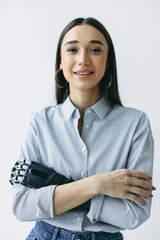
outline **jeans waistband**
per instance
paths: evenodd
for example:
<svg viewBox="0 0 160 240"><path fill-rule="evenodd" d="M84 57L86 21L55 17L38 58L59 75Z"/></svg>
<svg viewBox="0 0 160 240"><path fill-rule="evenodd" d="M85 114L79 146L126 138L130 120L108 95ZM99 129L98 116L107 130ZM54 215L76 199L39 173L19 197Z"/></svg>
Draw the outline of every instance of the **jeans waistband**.
<svg viewBox="0 0 160 240"><path fill-rule="evenodd" d="M104 239L105 236L105 239L112 239L112 237L110 236L120 234L122 233L114 233L114 234L106 232L101 232L103 231L97 232L75 232L69 231L65 229L57 227L53 225L51 225L43 221L37 221L35 227L35 228L43 237L47 239L56 240L58 235L61 239L65 239L78 240L83 238L84 239L89 239L93 240L100 239ZM113 239L115 239L114 237Z"/></svg>

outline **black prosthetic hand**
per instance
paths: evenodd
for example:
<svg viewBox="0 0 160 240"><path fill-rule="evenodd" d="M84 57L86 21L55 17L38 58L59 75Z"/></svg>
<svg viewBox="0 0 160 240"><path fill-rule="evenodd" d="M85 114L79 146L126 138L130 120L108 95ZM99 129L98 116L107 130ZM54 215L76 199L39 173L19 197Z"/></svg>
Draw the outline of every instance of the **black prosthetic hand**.
<svg viewBox="0 0 160 240"><path fill-rule="evenodd" d="M10 181L11 184L18 183L20 183L25 186L30 187L38 188L50 185L60 185L72 182L74 181L71 179L69 179L62 175L57 173L54 169L51 168L37 162L32 161L29 163L25 160L18 160L15 164L12 170Z"/></svg>
<svg viewBox="0 0 160 240"><path fill-rule="evenodd" d="M51 168L37 162L31 161L30 163L25 160L18 160L12 169L10 180L10 182L13 186L14 183L19 183L25 186L33 188L38 188L51 185L60 185L69 183L73 182L73 178L69 179L62 175L57 173L54 169ZM77 207L74 209L78 209L82 208L88 211L90 207L91 200L88 200L88 201Z"/></svg>

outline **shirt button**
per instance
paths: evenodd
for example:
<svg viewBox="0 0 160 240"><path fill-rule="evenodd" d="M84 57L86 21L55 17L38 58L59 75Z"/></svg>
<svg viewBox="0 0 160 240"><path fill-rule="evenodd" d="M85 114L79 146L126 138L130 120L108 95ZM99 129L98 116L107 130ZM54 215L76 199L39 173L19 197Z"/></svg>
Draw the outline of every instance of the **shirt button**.
<svg viewBox="0 0 160 240"><path fill-rule="evenodd" d="M82 170L81 175L82 177L86 175L85 174Z"/></svg>
<svg viewBox="0 0 160 240"><path fill-rule="evenodd" d="M89 115L91 112L91 110L88 110Z"/></svg>
<svg viewBox="0 0 160 240"><path fill-rule="evenodd" d="M77 216L77 220L79 223L81 218L79 216L78 218Z"/></svg>
<svg viewBox="0 0 160 240"><path fill-rule="evenodd" d="M84 148L82 148L81 151L84 152L87 150Z"/></svg>
<svg viewBox="0 0 160 240"><path fill-rule="evenodd" d="M86 128L89 128L89 124L86 124Z"/></svg>

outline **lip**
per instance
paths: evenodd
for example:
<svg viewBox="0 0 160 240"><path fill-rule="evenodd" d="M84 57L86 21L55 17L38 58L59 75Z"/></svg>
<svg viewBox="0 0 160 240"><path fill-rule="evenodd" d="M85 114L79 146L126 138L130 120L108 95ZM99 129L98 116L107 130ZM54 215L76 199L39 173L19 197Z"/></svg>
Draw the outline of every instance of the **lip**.
<svg viewBox="0 0 160 240"><path fill-rule="evenodd" d="M92 69L80 69L74 72L74 73L77 78L82 79L87 79L93 76L94 72ZM90 73L88 74L80 74L82 73Z"/></svg>
<svg viewBox="0 0 160 240"><path fill-rule="evenodd" d="M86 73L95 72L91 69L80 69L73 72L76 74L81 73Z"/></svg>

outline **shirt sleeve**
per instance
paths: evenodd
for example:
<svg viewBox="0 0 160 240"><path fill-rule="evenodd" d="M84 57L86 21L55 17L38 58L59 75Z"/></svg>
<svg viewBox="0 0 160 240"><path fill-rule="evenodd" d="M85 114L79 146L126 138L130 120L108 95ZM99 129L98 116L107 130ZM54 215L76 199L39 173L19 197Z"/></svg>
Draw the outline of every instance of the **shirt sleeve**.
<svg viewBox="0 0 160 240"><path fill-rule="evenodd" d="M56 186L57 185L53 185L36 189L26 187L20 184L14 184L12 188L13 196L13 212L16 217L21 221L31 221L43 219L50 219L54 217L53 200L54 191ZM34 161L41 162L40 150L39 149L38 145L38 141L36 125L34 114L32 114L28 123L26 129L23 139L20 146L20 150L19 159L23 160L26 159L29 161Z"/></svg>
<svg viewBox="0 0 160 240"><path fill-rule="evenodd" d="M141 205L129 200L125 199L114 198L102 195L98 195L94 198L92 198L90 210L87 216L92 224L99 221L116 226L117 228L122 230L125 229L133 229L141 225L145 221L149 218L150 214L151 204L151 199L140 197L146 201L146 205ZM154 144L151 130L150 125L148 118L145 113L142 113L137 123L131 144L127 161L127 168L130 169L144 172L152 176L153 164L153 152Z"/></svg>

